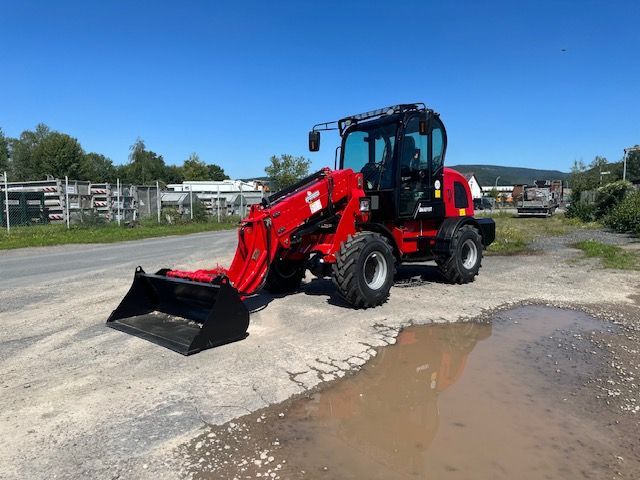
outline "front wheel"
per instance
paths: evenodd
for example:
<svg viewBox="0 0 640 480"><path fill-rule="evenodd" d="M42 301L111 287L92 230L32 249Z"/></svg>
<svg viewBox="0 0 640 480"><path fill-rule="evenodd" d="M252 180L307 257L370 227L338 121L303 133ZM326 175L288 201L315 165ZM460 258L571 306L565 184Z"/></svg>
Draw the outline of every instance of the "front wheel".
<svg viewBox="0 0 640 480"><path fill-rule="evenodd" d="M449 254L436 258L436 262L443 277L450 283L462 284L472 282L478 273L481 266L482 256L482 239L477 229L471 225L464 225L457 230L451 241Z"/></svg>
<svg viewBox="0 0 640 480"><path fill-rule="evenodd" d="M359 232L347 239L336 254L336 262L333 266L333 281L342 297L356 308L367 308L376 306L385 302L388 298L390 289L393 284L395 272L395 260L391 247L385 238L377 233L367 232Z"/></svg>

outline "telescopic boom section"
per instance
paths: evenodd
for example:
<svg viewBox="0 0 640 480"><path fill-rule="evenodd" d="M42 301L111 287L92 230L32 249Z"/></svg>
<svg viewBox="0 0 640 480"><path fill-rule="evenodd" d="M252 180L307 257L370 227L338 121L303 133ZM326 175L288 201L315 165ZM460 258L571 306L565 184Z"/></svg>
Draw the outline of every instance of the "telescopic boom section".
<svg viewBox="0 0 640 480"><path fill-rule="evenodd" d="M313 223L328 218L338 217L338 231L343 226L340 237L345 235L344 229L349 225L351 231L357 222L365 220L366 213L360 212L359 201L364 195L362 188L362 175L349 169L333 171L326 168L273 195L260 204L252 205L248 216L242 220L238 233L238 246L231 266L227 269L220 267L208 270L185 271L171 270L166 273L168 277L180 278L198 282L216 283L226 278L242 297L253 294L261 288L266 278L270 266L278 254L289 253L294 250L295 234ZM321 253L331 255L339 246L340 241L333 241L329 247L325 244ZM342 218L350 213L361 218L351 218L341 223Z"/></svg>

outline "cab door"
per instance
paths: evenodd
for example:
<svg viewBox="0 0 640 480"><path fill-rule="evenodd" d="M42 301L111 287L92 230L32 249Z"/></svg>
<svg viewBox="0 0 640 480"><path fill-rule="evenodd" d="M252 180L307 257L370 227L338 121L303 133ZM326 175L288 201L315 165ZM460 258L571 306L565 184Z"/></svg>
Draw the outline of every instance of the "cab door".
<svg viewBox="0 0 640 480"><path fill-rule="evenodd" d="M406 123L403 134L401 151L399 157L399 190L398 209L399 217L420 219L444 217L443 188L443 169L445 146L446 139L443 125L436 116L432 116L428 123L430 127L426 135L419 132L420 118L424 119L424 115L418 114L411 117Z"/></svg>

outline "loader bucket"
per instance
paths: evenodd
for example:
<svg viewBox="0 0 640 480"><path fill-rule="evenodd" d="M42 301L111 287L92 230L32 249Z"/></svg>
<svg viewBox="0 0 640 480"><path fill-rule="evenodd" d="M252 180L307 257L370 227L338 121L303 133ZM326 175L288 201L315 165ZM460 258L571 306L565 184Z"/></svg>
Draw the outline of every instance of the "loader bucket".
<svg viewBox="0 0 640 480"><path fill-rule="evenodd" d="M249 321L249 313L236 290L225 281L218 284L196 282L164 276L165 270L161 270L155 274L146 274L142 268L138 267L135 273L133 284L119 306L112 312L107 321L107 326L145 339L184 355L189 355L210 348L246 338Z"/></svg>

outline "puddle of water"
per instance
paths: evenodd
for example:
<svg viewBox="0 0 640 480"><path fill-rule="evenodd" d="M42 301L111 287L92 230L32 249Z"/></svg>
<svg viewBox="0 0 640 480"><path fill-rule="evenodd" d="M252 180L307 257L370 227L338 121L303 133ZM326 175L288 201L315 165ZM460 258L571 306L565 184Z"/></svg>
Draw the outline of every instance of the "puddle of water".
<svg viewBox="0 0 640 480"><path fill-rule="evenodd" d="M493 325L474 323L409 327L400 333L396 345L384 348L360 373L335 383L311 396L290 402L288 406L275 406L214 431L200 440L200 446L189 450L190 459L205 458L195 470L197 478L231 478L434 479L509 479L602 478L611 476L617 447L607 432L571 409L571 400L563 398L553 387L563 382L563 372L555 367L557 340L552 339L559 329L569 329L582 335L600 328L600 323L581 313L538 307L526 307L504 314ZM589 362L581 366L580 375L589 374ZM576 375L572 372L565 382L575 381Z"/></svg>

